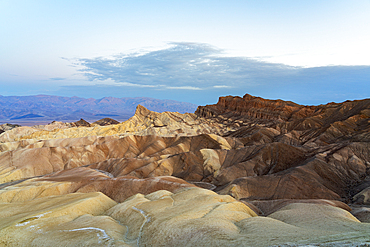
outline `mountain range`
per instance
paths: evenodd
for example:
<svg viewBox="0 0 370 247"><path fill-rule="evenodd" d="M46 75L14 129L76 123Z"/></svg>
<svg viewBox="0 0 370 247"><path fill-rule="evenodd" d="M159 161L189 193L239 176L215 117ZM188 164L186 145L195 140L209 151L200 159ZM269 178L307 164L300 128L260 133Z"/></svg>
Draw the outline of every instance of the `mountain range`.
<svg viewBox="0 0 370 247"><path fill-rule="evenodd" d="M142 97L131 98L129 97L123 98L105 97L100 99L75 97L66 97L47 95L36 95L34 96L0 96L0 122L4 123L8 122L17 123L24 125L30 125L40 123L46 123L52 121L74 121L83 118L89 121L95 121L106 117L110 117L122 121L126 120L134 114L136 106L139 104L151 110L158 112L171 111L183 113L188 112L194 112L197 106L193 104L184 102L180 102L172 100L164 100Z"/></svg>

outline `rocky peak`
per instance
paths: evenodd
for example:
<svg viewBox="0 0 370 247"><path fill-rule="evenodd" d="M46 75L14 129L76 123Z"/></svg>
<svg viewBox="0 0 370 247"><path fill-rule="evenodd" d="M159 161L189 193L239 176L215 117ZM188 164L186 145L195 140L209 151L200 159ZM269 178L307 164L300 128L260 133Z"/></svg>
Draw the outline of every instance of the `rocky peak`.
<svg viewBox="0 0 370 247"><path fill-rule="evenodd" d="M79 121L72 123L77 127L83 126L85 127L89 127L91 126L90 123L85 120L81 118Z"/></svg>
<svg viewBox="0 0 370 247"><path fill-rule="evenodd" d="M104 118L102 119L101 119L93 123L94 124L101 126L113 125L118 124L120 123L116 120L109 118Z"/></svg>
<svg viewBox="0 0 370 247"><path fill-rule="evenodd" d="M150 114L151 113L153 112L149 110L143 106L139 104L136 108L135 113L136 116L142 116L144 117Z"/></svg>

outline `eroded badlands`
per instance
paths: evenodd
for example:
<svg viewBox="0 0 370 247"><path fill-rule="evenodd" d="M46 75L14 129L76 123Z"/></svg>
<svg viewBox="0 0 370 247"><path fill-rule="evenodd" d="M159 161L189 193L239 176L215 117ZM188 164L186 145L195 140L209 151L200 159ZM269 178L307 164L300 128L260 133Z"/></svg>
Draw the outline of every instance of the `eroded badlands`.
<svg viewBox="0 0 370 247"><path fill-rule="evenodd" d="M155 113L139 105L134 116L122 124L107 120L92 124L54 122L46 126L23 127L7 125L0 137L0 246L308 246L366 246L370 241L370 100L354 101L316 106L305 106L279 100L270 100L246 95L242 97L221 97L217 104L199 107L195 113L180 114L172 112Z"/></svg>

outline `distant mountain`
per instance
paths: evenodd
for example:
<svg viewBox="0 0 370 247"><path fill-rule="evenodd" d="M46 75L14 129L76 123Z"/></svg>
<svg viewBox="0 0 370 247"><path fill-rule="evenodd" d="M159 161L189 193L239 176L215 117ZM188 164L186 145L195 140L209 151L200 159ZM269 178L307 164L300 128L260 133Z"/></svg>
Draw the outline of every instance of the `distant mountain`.
<svg viewBox="0 0 370 247"><path fill-rule="evenodd" d="M90 121L94 121L108 117L121 121L126 120L134 114L137 105L139 104L155 112L171 111L183 113L188 112L194 112L198 106L185 102L180 102L172 100L162 100L151 98L142 97L128 98L123 98L105 97L100 99L73 97L66 97L47 95L37 95L35 96L0 96L0 122L5 123L7 122L25 124L34 122L36 123L52 121L74 121L83 118Z"/></svg>

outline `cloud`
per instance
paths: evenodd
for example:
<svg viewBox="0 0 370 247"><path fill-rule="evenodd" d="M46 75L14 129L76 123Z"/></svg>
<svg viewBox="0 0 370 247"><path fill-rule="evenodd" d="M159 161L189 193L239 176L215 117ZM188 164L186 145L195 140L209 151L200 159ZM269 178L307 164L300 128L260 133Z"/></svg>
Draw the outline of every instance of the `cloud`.
<svg viewBox="0 0 370 247"><path fill-rule="evenodd" d="M268 63L249 58L231 57L222 56L222 50L218 49L207 44L195 43L171 43L170 47L165 49L143 53L120 54L109 58L78 59L75 65L82 66L81 72L91 81L103 81L109 79L117 83L128 83L128 86L139 85L163 85L168 89L199 89L228 87L242 84L249 85L254 85L261 78L295 73L296 67L277 64Z"/></svg>
<svg viewBox="0 0 370 247"><path fill-rule="evenodd" d="M228 57L219 49L207 44L195 43L170 43L169 47L161 50L124 54L120 54L106 58L102 57L77 59L74 64L76 68L92 82L90 86L77 86L63 87L59 93L67 95L77 92L85 97L102 97L106 96L125 97L150 97L164 99L171 99L201 104L215 103L220 95L237 95L241 96L247 93L265 98L290 100L302 104L315 104L344 101L348 99L359 99L369 97L370 85L370 66L331 66L307 68L291 66L275 63L269 63L256 58L240 57Z"/></svg>
<svg viewBox="0 0 370 247"><path fill-rule="evenodd" d="M213 86L213 88L230 88L230 86L224 85L215 85L217 86Z"/></svg>
<svg viewBox="0 0 370 247"><path fill-rule="evenodd" d="M135 87L144 88L155 88L163 86L164 85L144 85L131 83L125 82L117 82L119 83L114 83L114 85L121 86ZM101 83L99 84L106 85L111 85L113 84L109 84Z"/></svg>
<svg viewBox="0 0 370 247"><path fill-rule="evenodd" d="M179 86L177 87L166 87L166 89L174 89L189 90L202 90L202 89L198 87L188 86Z"/></svg>
<svg viewBox="0 0 370 247"><path fill-rule="evenodd" d="M54 78L49 78L50 80L54 80L58 81L62 80L66 80L66 78L58 77L52 77Z"/></svg>

